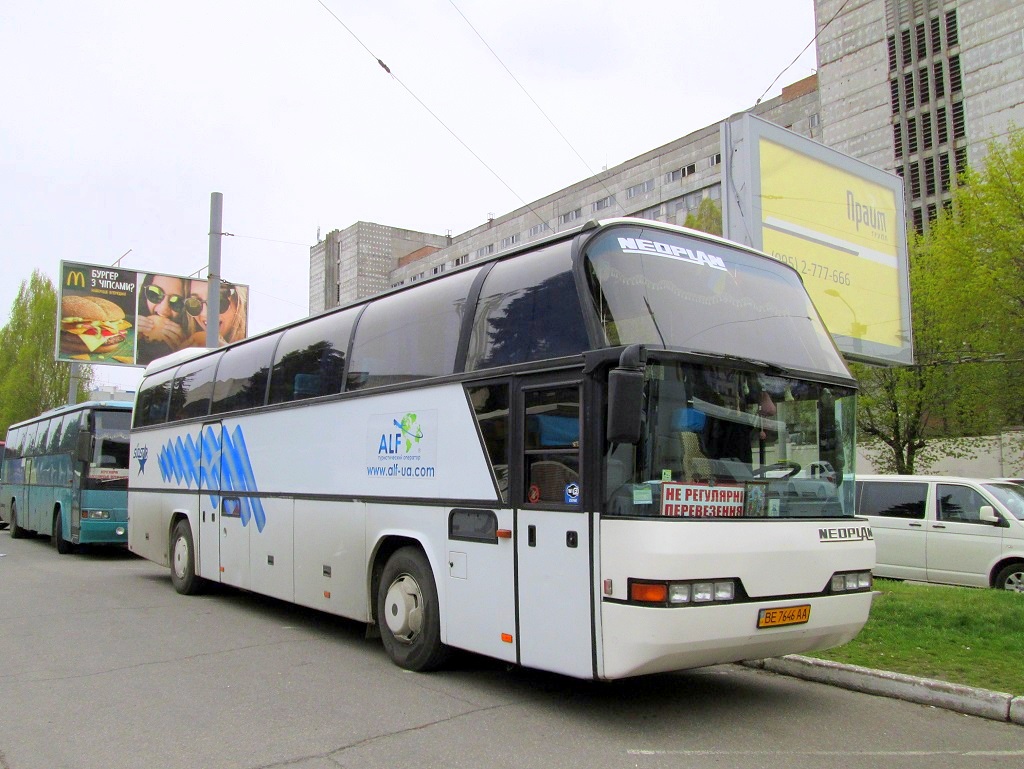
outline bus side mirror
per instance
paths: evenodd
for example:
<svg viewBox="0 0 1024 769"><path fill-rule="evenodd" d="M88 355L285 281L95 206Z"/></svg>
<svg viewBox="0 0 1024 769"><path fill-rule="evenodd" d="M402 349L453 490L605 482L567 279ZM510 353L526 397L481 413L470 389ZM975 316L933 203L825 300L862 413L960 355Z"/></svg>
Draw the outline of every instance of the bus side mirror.
<svg viewBox="0 0 1024 769"><path fill-rule="evenodd" d="M78 434L75 449L75 458L77 461L90 462L92 457L92 437L88 431L80 431Z"/></svg>
<svg viewBox="0 0 1024 769"><path fill-rule="evenodd" d="M646 353L640 345L634 345L625 349L620 357L619 366L609 372L608 391L608 410L606 432L608 442L617 443L635 444L640 440L642 425L643 391L645 377Z"/></svg>

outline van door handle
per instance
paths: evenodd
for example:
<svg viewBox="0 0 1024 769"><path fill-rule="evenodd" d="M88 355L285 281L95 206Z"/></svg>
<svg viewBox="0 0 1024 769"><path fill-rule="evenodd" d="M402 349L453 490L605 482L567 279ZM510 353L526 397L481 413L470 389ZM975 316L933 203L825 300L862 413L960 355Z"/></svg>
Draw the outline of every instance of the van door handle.
<svg viewBox="0 0 1024 769"><path fill-rule="evenodd" d="M918 523L910 523L909 525L910 527L921 528L922 526L922 524Z"/></svg>
<svg viewBox="0 0 1024 769"><path fill-rule="evenodd" d="M937 529L946 529L945 525L941 524L933 524L932 528Z"/></svg>

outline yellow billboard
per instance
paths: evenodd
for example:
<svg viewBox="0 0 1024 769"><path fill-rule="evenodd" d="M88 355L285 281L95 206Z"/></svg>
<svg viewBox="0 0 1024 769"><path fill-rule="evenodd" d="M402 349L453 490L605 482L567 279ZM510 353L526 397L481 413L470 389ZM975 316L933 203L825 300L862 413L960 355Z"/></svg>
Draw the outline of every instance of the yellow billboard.
<svg viewBox="0 0 1024 769"><path fill-rule="evenodd" d="M809 139L746 114L723 133L723 157L729 157L734 166L725 170L726 236L759 249L796 269L839 348L851 358L883 363L912 363L905 219L903 213L902 180Z"/></svg>

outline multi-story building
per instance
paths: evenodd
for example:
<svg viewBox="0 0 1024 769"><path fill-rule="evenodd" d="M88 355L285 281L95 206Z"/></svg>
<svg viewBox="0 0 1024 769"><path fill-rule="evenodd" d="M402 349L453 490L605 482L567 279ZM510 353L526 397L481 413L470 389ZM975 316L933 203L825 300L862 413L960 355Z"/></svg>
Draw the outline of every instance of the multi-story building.
<svg viewBox="0 0 1024 769"><path fill-rule="evenodd" d="M948 206L957 175L982 161L989 141L1003 139L1013 126L1024 128L1024 5L1017 0L816 0L818 84L823 144L905 178L907 220L920 232L936 217L940 206Z"/></svg>
<svg viewBox="0 0 1024 769"><path fill-rule="evenodd" d="M988 142L1005 136L1013 125L1024 127L1024 4L1010 0L815 0L819 73L784 89L780 96L752 107L751 113L905 178L908 220L921 232L949 200L958 174L983 157ZM310 313L344 304L391 287L417 281L595 218L628 215L681 224L706 196L717 200L721 194L720 124L713 124L456 236L443 236L363 222L329 233L310 253Z"/></svg>

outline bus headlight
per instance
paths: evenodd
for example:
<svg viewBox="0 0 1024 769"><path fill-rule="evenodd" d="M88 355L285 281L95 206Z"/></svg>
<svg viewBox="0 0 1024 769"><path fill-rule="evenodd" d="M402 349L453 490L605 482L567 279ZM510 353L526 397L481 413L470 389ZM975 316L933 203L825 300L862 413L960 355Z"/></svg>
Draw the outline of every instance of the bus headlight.
<svg viewBox="0 0 1024 769"><path fill-rule="evenodd" d="M109 520L111 516L110 511L98 510L81 510L81 519L102 520Z"/></svg>
<svg viewBox="0 0 1024 769"><path fill-rule="evenodd" d="M629 579L629 602L640 604L668 606L681 606L697 604L712 604L732 602L736 599L736 579L659 582Z"/></svg>
<svg viewBox="0 0 1024 769"><path fill-rule="evenodd" d="M834 574L831 579L830 586L832 593L838 593L860 591L865 591L871 589L872 583L871 571L860 571L858 572L844 572Z"/></svg>

